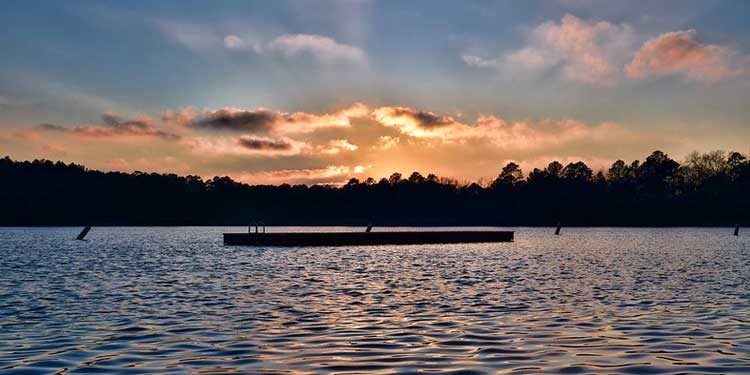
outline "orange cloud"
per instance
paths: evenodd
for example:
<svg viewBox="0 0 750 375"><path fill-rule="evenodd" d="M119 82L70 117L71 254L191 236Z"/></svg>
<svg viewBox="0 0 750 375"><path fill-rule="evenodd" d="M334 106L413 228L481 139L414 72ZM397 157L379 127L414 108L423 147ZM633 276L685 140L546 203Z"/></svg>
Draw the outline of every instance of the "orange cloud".
<svg viewBox="0 0 750 375"><path fill-rule="evenodd" d="M425 138L447 136L452 133L455 133L456 128L461 126L462 124L456 122L453 117L438 115L432 112L418 110L406 107L382 107L375 109L372 113L373 118L380 123L384 125L397 128L403 133L414 137Z"/></svg>
<svg viewBox="0 0 750 375"><path fill-rule="evenodd" d="M385 151L393 148L397 146L400 141L400 137L386 136L379 136L377 141L373 149Z"/></svg>
<svg viewBox="0 0 750 375"><path fill-rule="evenodd" d="M319 153L329 155L336 155L344 151L356 151L359 147L351 143L347 140L343 139L335 139L328 142L328 144L318 147L317 150Z"/></svg>
<svg viewBox="0 0 750 375"><path fill-rule="evenodd" d="M299 184L339 184L343 182L348 178L352 177L354 173L361 173L364 169L358 172L356 167L352 168L348 166L328 166L323 168L303 169L292 169L254 172L234 174L231 176L236 180L250 184L278 184L282 183Z"/></svg>
<svg viewBox="0 0 750 375"><path fill-rule="evenodd" d="M641 79L653 76L668 75L680 75L691 81L710 82L715 82L739 76L744 73L744 67L747 57L738 62L737 53L728 47L710 44L703 44L696 39L696 30L686 30L666 33L645 42L633 59L625 68L627 75L633 79Z"/></svg>
<svg viewBox="0 0 750 375"><path fill-rule="evenodd" d="M373 118L383 125L397 128L401 133L417 138L439 139L445 142L464 141L472 139L483 139L490 142L500 149L526 150L581 141L597 141L627 137L631 135L627 130L614 123L604 123L594 126L590 126L576 120L563 120L555 122L545 121L534 123L523 121L509 123L502 119L491 115L480 115L473 125L464 124L449 116L441 116L431 112L421 111L405 107L380 107L373 111Z"/></svg>

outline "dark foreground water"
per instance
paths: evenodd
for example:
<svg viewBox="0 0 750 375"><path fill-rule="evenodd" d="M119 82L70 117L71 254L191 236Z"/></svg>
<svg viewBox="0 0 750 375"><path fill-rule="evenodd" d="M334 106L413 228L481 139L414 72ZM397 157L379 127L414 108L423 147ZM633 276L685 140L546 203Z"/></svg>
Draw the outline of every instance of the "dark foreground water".
<svg viewBox="0 0 750 375"><path fill-rule="evenodd" d="M300 374L356 373L521 374L556 373L674 374L685 373L750 373L750 234L733 237L730 229L563 229L563 236L551 236L552 229L518 228L515 243L378 247L269 249L222 246L220 233L227 228L94 228L85 242L71 240L80 228L0 229L0 374L102 373L277 373Z"/></svg>

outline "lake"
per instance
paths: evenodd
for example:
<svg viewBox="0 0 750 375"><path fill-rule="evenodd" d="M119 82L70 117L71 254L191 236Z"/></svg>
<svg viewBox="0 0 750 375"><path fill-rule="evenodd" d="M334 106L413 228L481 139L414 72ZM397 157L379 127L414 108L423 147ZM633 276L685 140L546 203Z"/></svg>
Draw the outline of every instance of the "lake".
<svg viewBox="0 0 750 375"><path fill-rule="evenodd" d="M750 233L732 236L732 228L563 228L561 237L552 235L554 228L517 228L514 243L326 248L274 248L224 247L220 233L247 228L196 227L162 228L93 228L85 241L73 241L81 228L0 228L0 374L164 373L258 373L269 374L392 373L475 374L604 373L627 374L750 373Z"/></svg>

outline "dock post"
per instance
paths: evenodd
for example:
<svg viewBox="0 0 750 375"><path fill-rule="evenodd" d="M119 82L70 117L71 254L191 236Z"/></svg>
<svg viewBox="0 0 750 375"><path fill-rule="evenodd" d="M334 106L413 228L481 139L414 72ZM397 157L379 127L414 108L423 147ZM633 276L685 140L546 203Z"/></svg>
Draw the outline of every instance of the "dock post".
<svg viewBox="0 0 750 375"><path fill-rule="evenodd" d="M561 228L561 224L559 223L558 223L554 234L556 235L560 235Z"/></svg>
<svg viewBox="0 0 750 375"><path fill-rule="evenodd" d="M736 225L734 231L733 235L735 236L739 236L739 225Z"/></svg>
<svg viewBox="0 0 750 375"><path fill-rule="evenodd" d="M366 230L366 233L370 233L372 231L373 225L372 223L369 223Z"/></svg>
<svg viewBox="0 0 750 375"><path fill-rule="evenodd" d="M87 226L83 228L83 229L79 234L76 239L77 240L84 240L84 239L90 230L91 228L91 226Z"/></svg>

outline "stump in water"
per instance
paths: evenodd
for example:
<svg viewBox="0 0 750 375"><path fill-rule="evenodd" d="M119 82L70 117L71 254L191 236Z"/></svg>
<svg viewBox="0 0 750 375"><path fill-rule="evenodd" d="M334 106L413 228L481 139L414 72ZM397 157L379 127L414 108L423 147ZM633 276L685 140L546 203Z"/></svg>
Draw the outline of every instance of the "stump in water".
<svg viewBox="0 0 750 375"><path fill-rule="evenodd" d="M91 226L87 226L83 228L83 229L79 234L76 239L79 240L84 240L84 239L90 230L91 228Z"/></svg>

